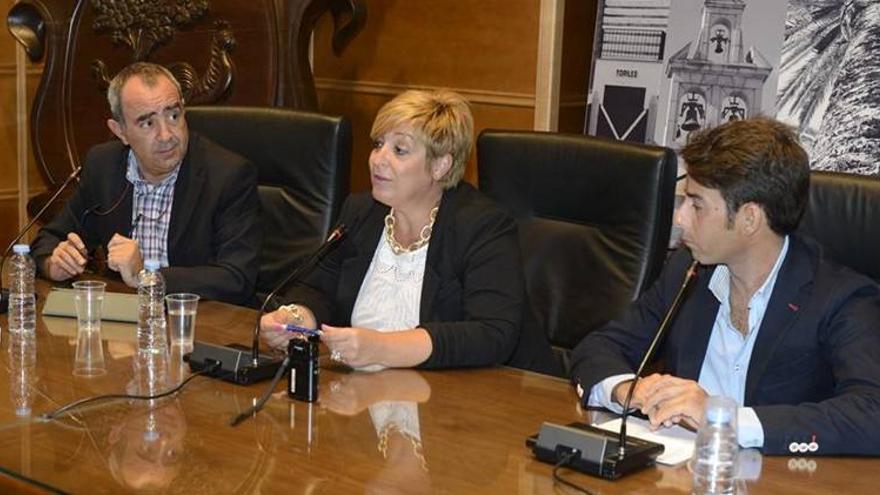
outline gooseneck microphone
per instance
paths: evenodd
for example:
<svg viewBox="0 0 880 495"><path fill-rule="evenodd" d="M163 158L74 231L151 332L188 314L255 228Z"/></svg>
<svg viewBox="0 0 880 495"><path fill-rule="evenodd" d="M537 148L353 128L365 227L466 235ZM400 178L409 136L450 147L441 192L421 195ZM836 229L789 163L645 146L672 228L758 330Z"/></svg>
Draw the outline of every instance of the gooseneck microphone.
<svg viewBox="0 0 880 495"><path fill-rule="evenodd" d="M684 299L685 294L691 283L696 278L698 261L694 260L687 271L681 286L671 305L654 336L653 340L645 353L633 379L630 383L625 401L621 418L621 423L618 440L619 445L618 450L618 457L622 459L626 456L626 424L629 413L630 405L636 384L640 377L646 365L652 358L656 350L658 344L669 327Z"/></svg>
<svg viewBox="0 0 880 495"><path fill-rule="evenodd" d="M252 361L255 366L259 361L259 345L260 327L261 319L269 302L273 299L277 292L288 285L291 281L297 279L305 272L312 269L326 254L331 249L345 236L346 230L344 224L340 224L334 229L333 229L325 241L311 256L302 263L278 284L265 298L261 306L257 316L253 333L252 350Z"/></svg>
<svg viewBox="0 0 880 495"><path fill-rule="evenodd" d="M2 285L2 275L6 260L13 247L33 226L56 201L60 197L61 193L67 189L72 182L78 178L82 170L82 166L77 166L70 174L61 185L45 203L24 228L20 230L5 250L0 261L0 285ZM6 312L8 308L8 290L3 288L0 292L0 313Z"/></svg>
<svg viewBox="0 0 880 495"><path fill-rule="evenodd" d="M538 434L528 437L526 443L532 450L538 460L555 465L554 479L570 486L570 482L558 477L555 470L562 466L606 479L612 480L655 464L657 457L665 451L662 444L634 437L626 438L626 422L635 385L653 355L684 300L692 282L696 277L698 262L694 261L689 267L681 286L661 322L629 386L619 431L608 431L595 425L577 422L566 425L544 422Z"/></svg>
<svg viewBox="0 0 880 495"><path fill-rule="evenodd" d="M192 352L184 356L193 372L213 367L211 376L242 385L246 385L274 377L283 364L282 360L268 355L261 355L259 347L260 321L268 304L281 289L313 268L345 236L346 228L340 223L330 234L320 247L278 284L274 288L265 298L257 315L253 335L253 342L250 348L236 344L225 346L196 341Z"/></svg>

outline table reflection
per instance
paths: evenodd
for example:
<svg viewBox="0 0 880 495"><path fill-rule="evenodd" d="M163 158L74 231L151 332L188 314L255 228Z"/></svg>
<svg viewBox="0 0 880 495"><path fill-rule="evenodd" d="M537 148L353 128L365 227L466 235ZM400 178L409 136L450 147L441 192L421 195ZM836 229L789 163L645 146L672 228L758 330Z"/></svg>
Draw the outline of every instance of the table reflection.
<svg viewBox="0 0 880 495"><path fill-rule="evenodd" d="M31 412L34 394L34 386L36 382L37 340L33 334L23 333L10 333L7 343L9 382L9 392L10 400L15 412L16 416L23 417L29 416Z"/></svg>
<svg viewBox="0 0 880 495"><path fill-rule="evenodd" d="M372 373L353 372L331 381L320 405L334 413L347 416L354 416L366 411L375 433L376 452L382 460L371 478L364 486L364 493L411 493L430 492L429 464L424 454L419 415L419 404L427 402L431 396L431 386L420 373L412 370L388 369Z"/></svg>
<svg viewBox="0 0 880 495"><path fill-rule="evenodd" d="M356 415L375 404L383 402L410 402L414 404L427 402L431 395L431 388L427 381L419 372L413 370L389 369L373 373L365 372L352 372L331 380L325 394L321 398L321 406L326 408L335 413L348 416Z"/></svg>
<svg viewBox="0 0 880 495"><path fill-rule="evenodd" d="M122 486L132 489L145 490L143 489L158 490L166 488L181 474L181 462L184 452L184 442L187 430L187 424L182 408L177 400L170 400L155 407L135 408L118 423L112 427L107 437L108 467L113 478Z"/></svg>
<svg viewBox="0 0 880 495"><path fill-rule="evenodd" d="M134 325L102 325L106 375L85 378L72 375L76 354L76 325L73 319L38 318L37 340L22 340L3 330L0 361L0 470L72 493L294 493L561 493L566 490L553 482L552 466L536 461L523 442L546 421L562 424L593 419L593 411L579 411L575 394L569 382L504 368L448 370L386 370L374 373L355 372L328 362L322 363L319 402L305 403L289 399L280 385L262 412L233 429L228 421L252 405L264 392L266 384L243 387L207 378L195 378L179 394L154 403L124 399L91 404L53 421L40 421L40 414L93 395L146 392L174 386L191 374L178 348L171 347L167 369L161 362L138 362ZM759 495L781 493L873 493L873 479L859 475L876 467L877 459L760 457L756 452L751 476L737 485L739 494ZM690 494L693 479L686 465L654 467L612 482L572 472L565 473L570 479L602 494ZM215 343L249 343L254 311L207 301L199 314L199 336ZM0 475L0 493L12 492ZM29 410L29 416L17 416L15 412Z"/></svg>

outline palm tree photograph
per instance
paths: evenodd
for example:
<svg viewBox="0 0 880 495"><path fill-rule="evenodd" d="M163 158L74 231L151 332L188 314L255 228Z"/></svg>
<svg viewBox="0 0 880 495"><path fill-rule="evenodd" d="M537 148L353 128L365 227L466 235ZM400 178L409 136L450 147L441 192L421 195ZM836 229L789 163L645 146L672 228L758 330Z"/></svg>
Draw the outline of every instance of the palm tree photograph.
<svg viewBox="0 0 880 495"><path fill-rule="evenodd" d="M865 174L880 174L880 54L880 3L876 0L789 0L781 62L778 98L778 117L797 126L803 142L810 153L812 169Z"/></svg>

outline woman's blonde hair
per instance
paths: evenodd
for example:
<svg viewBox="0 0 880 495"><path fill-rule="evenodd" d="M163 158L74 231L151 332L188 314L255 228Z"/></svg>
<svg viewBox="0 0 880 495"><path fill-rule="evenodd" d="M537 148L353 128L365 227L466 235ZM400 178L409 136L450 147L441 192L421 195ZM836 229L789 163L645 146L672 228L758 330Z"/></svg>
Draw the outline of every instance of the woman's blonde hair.
<svg viewBox="0 0 880 495"><path fill-rule="evenodd" d="M374 121L370 135L374 140L400 125L411 125L417 139L426 147L427 159L431 162L447 154L452 156L452 164L446 175L439 180L444 189L454 187L462 179L473 144L473 119L468 102L460 95L452 91L442 89L433 91L409 90L402 93L384 105L379 111Z"/></svg>

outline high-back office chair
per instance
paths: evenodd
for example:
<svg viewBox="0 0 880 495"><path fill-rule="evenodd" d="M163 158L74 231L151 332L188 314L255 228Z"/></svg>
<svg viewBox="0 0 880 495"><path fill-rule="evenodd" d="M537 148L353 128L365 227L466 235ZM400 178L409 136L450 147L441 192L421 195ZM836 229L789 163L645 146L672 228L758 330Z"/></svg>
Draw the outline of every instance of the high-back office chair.
<svg viewBox="0 0 880 495"><path fill-rule="evenodd" d="M546 333L567 372L569 351L588 333L614 317L655 280L665 259L672 220L677 163L675 153L670 149L585 136L535 132L488 130L479 135L477 147L480 189L507 209L517 219L528 293L536 322L527 317L524 324L538 324Z"/></svg>
<svg viewBox="0 0 880 495"><path fill-rule="evenodd" d="M250 160L257 166L263 235L263 244L257 286L257 296L262 298L314 250L327 236L349 191L349 174L352 137L350 122L344 117L332 117L314 113L276 108L211 106L186 108L186 116L190 129L203 135Z"/></svg>
<svg viewBox="0 0 880 495"><path fill-rule="evenodd" d="M830 172L812 172L809 203L797 232L814 237L835 261L880 281L880 216L880 178L869 176Z"/></svg>

